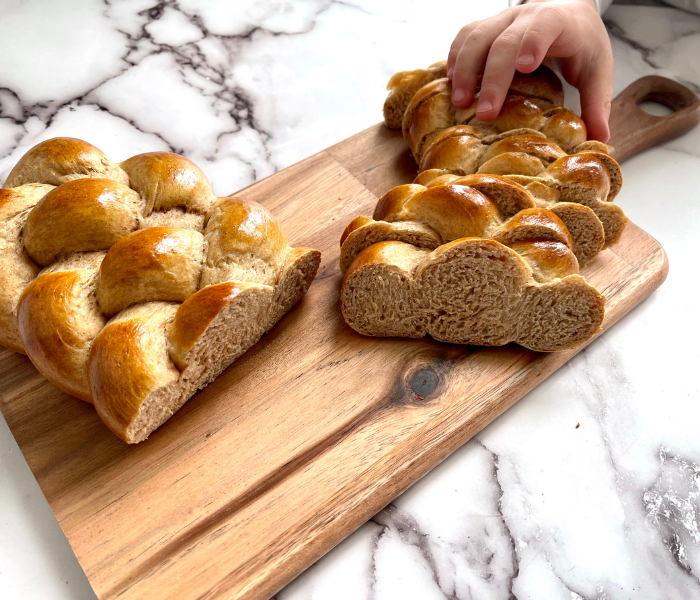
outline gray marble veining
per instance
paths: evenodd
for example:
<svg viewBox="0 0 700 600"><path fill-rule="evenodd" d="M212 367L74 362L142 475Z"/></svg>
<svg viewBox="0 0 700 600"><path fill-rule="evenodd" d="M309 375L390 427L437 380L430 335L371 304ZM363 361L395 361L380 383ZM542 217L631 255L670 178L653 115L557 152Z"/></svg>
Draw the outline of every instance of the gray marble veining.
<svg viewBox="0 0 700 600"><path fill-rule="evenodd" d="M671 272L666 283L637 309L278 594L277 600L548 599L700 598L700 472L698 359L697 262L694 253L700 232L700 129L635 157L625 163L625 184L618 200L632 219L660 240L670 254ZM5 51L0 54L0 177L4 177L21 154L40 140L61 135L86 138L118 160L139 152L164 149L183 153L203 167L219 195L233 192L379 121L386 82L393 72L424 65L444 56L459 26L505 7L507 3L384 0L227 1L75 0L58 3L14 0L6 3L0 29ZM0 598L94 598L93 593L4 422L0 423ZM639 76L656 73L672 77L700 92L700 16L664 6L613 6L605 15L616 59L615 92Z"/></svg>

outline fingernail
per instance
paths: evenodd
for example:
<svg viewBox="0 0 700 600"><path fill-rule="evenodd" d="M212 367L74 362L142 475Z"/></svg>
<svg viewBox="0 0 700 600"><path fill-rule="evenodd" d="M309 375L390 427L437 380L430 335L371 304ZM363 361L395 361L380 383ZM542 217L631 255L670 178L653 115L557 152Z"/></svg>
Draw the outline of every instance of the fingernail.
<svg viewBox="0 0 700 600"><path fill-rule="evenodd" d="M453 102L460 102L464 100L466 96L464 90L458 88L458 89L453 90L452 99Z"/></svg>
<svg viewBox="0 0 700 600"><path fill-rule="evenodd" d="M517 59L517 64L525 66L534 63L535 59L534 55L530 54L526 54L519 56Z"/></svg>
<svg viewBox="0 0 700 600"><path fill-rule="evenodd" d="M484 113L490 111L493 107L492 103L487 100L481 100L478 104L477 109L477 113Z"/></svg>

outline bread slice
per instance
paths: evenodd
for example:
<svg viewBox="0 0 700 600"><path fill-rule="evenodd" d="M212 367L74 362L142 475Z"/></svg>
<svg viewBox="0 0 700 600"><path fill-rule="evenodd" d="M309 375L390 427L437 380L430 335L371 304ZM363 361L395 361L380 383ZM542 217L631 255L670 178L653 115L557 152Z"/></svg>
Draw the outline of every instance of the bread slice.
<svg viewBox="0 0 700 600"><path fill-rule="evenodd" d="M89 374L92 397L99 416L115 434L127 443L140 443L166 421L195 393L213 381L224 370L258 341L305 294L314 278L320 262L320 252L310 249L297 248L290 250L286 266L277 287L252 282L229 281L208 285L189 297L181 304L154 302L138 304L121 312L102 329L95 339L89 358Z"/></svg>
<svg viewBox="0 0 700 600"><path fill-rule="evenodd" d="M504 178L521 185L533 196L536 205L553 209L565 221L576 241L575 252L582 266L588 263L603 247L618 243L628 219L621 208L612 202L622 186L622 174L619 164L608 155L597 150L585 150L577 154L567 155L562 150L549 152L553 143L529 134L503 138L490 147L500 149L503 153L491 153L488 161L483 164L499 174L499 178ZM454 169L454 164L445 158L444 167L434 167L420 173L413 182L429 187L460 184L471 185L468 178L473 176L459 176L463 169ZM455 127L454 135L446 140L475 139L469 134L463 134ZM477 175L486 176L480 167ZM574 203L580 205L579 209L572 207Z"/></svg>
<svg viewBox="0 0 700 600"><path fill-rule="evenodd" d="M494 240L466 237L444 245L431 252L401 242L387 241L368 247L359 254L346 273L341 286L341 309L346 323L361 334L376 336L422 337L427 334L440 341L465 344L498 345L514 342L536 351L556 351L574 347L587 340L600 331L604 315L604 297L572 270L578 266L570 262L568 268L560 261L567 260L564 244L553 242L550 251L544 249L537 260L550 267L555 277L546 281L537 281L528 262L518 252Z"/></svg>

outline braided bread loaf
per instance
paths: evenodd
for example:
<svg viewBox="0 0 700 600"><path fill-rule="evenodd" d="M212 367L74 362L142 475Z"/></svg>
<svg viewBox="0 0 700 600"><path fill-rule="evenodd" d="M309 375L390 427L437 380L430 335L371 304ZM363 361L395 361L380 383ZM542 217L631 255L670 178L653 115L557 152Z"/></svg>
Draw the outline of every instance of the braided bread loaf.
<svg viewBox="0 0 700 600"><path fill-rule="evenodd" d="M128 443L139 443L177 411L197 390L207 385L276 323L304 295L319 268L320 252L306 248L290 248L279 223L259 204L237 197L215 198L203 171L184 157L164 152L144 153L117 164L85 141L58 137L35 146L15 166L0 193L0 344L27 354L40 372L60 389L94 405L100 417L115 434Z"/></svg>
<svg viewBox="0 0 700 600"><path fill-rule="evenodd" d="M472 105L464 109L455 108L451 100L451 84L444 74L444 67L436 63L430 69L399 73L390 79L388 86L390 92L385 103L384 112L386 125L394 129L397 125L397 113L403 108L401 126L416 161L420 163L425 150L440 132L456 125L469 125L483 136L515 130L538 131L570 153L588 139L584 121L572 111L562 106L564 98L561 82L555 73L543 65L531 74L525 75L516 72L498 117L490 122L483 122L476 117L478 90Z"/></svg>
<svg viewBox="0 0 700 600"><path fill-rule="evenodd" d="M451 104L450 85L437 64L429 69L397 74L389 83L390 93L385 104L385 120L389 126L395 125L396 118L387 118L404 106L403 130L419 166L420 175L415 182L426 184L439 175L461 176L478 173L506 176L523 185L535 196L538 205L550 207L559 202L576 202L591 208L602 223L605 234L605 245L615 244L619 239L628 220L621 208L612 202L622 186L622 174L619 165L609 154L608 146L600 142L586 140L586 128L579 116L559 105L563 102L563 91L560 79L549 68L541 67L530 75L516 74L501 112L495 120L485 123L475 118L476 101L467 109L458 109ZM595 253L585 258L579 257L581 267L593 257ZM447 182L449 178L441 177L439 182Z"/></svg>
<svg viewBox="0 0 700 600"><path fill-rule="evenodd" d="M412 183L394 188L379 200L373 218L362 216L350 222L341 239L341 269L344 273L341 289L341 309L346 322L362 335L420 337L429 334L439 341L499 346L513 341L536 351L555 351L575 346L599 331L604 315L604 297L580 276L571 233L554 210L536 207L533 197L520 185L499 176L474 175L453 180L450 184L426 187ZM600 224L590 209L574 203L571 208L579 213L582 224ZM602 227L596 243L602 244Z"/></svg>
<svg viewBox="0 0 700 600"><path fill-rule="evenodd" d="M477 173L489 173L502 176L524 186L533 195L538 206L553 208L563 203L576 203L589 207L599 220L604 231L604 245L608 246L618 242L628 220L622 209L612 202L622 187L622 174L619 164L606 153L595 150L585 150L576 154L556 153L558 147L548 140L533 135L521 135L504 138L488 147L483 157L485 167L478 169ZM454 143L457 147L447 148L455 160L446 159L439 163L448 167L436 168L430 165L416 177L415 182L423 185L448 183L455 180L464 172L474 172L468 168L457 168L456 165L466 167L473 158L469 156L472 147L470 134L456 134L444 141ZM597 251L582 260L581 267L595 256ZM532 167L527 170L518 167L529 161ZM443 150L447 143L440 144Z"/></svg>

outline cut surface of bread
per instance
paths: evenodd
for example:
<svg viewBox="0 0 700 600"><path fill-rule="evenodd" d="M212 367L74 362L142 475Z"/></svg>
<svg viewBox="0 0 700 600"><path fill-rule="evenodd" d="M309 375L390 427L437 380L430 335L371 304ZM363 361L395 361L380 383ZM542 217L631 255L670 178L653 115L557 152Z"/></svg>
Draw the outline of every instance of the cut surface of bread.
<svg viewBox="0 0 700 600"><path fill-rule="evenodd" d="M537 281L527 261L515 250L496 241L482 238L463 238L441 246L433 251L422 250L402 242L388 241L373 245L362 251L348 269L341 286L341 309L346 323L361 334L375 336L421 337L428 335L439 341L454 343L498 346L513 342L536 351L557 351L577 346L599 332L604 316L604 297L577 274L556 273L554 278Z"/></svg>
<svg viewBox="0 0 700 600"><path fill-rule="evenodd" d="M279 223L260 204L238 197L216 198L200 168L177 154L159 152L137 155L118 165L85 141L58 137L33 147L16 165L0 193L0 331L0 343L28 355L39 371L62 390L94 405L101 418L115 434L128 443L139 443L175 413L196 391L207 385L272 327L304 296L320 265L320 252L309 248L291 248Z"/></svg>

